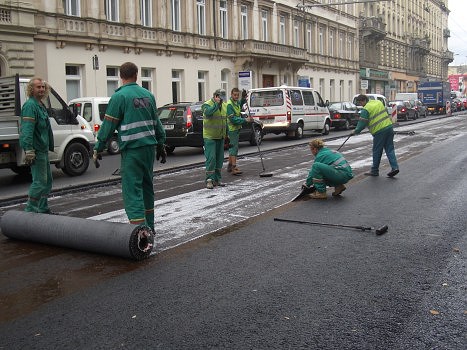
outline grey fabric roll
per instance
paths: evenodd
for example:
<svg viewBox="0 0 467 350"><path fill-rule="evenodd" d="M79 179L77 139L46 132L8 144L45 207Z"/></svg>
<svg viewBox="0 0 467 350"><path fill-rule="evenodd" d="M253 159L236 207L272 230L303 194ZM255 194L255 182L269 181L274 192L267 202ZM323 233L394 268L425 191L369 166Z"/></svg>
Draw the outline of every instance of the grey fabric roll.
<svg viewBox="0 0 467 350"><path fill-rule="evenodd" d="M1 217L0 227L3 234L10 238L53 245L81 250L96 253L100 253L138 260L142 260L150 256L154 243L154 234L149 227L103 221L99 221L56 215L40 214L21 211L8 211Z"/></svg>

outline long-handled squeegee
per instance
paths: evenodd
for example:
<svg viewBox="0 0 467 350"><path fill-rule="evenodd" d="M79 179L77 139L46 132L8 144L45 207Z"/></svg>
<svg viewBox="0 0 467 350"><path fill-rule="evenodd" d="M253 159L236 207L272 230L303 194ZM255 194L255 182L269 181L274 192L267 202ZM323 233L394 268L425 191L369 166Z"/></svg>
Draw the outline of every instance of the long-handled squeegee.
<svg viewBox="0 0 467 350"><path fill-rule="evenodd" d="M389 226L385 225L377 229L367 226L348 225L338 224L329 223L315 222L305 221L295 220L276 218L274 218L274 221L286 222L291 223L304 224L313 225L328 226L344 228L349 228L358 229L364 231L371 230L375 230L376 235L381 235L387 232L388 231L388 227Z"/></svg>

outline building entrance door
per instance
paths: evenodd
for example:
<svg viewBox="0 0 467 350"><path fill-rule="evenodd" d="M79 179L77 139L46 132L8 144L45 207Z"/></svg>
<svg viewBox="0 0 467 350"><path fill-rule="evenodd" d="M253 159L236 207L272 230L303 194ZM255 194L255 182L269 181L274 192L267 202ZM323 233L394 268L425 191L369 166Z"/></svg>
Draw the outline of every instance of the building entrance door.
<svg viewBox="0 0 467 350"><path fill-rule="evenodd" d="M263 75L263 83L262 81L263 87L271 87L275 86L274 77L274 75Z"/></svg>

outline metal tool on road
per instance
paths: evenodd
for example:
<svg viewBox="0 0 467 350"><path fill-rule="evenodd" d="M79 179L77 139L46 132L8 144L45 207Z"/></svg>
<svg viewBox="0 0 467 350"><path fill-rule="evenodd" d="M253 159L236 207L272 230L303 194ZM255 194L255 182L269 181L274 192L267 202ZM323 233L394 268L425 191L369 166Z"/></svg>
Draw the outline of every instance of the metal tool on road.
<svg viewBox="0 0 467 350"><path fill-rule="evenodd" d="M294 220L288 219L274 218L274 221L285 222L289 223L306 224L310 225L329 226L334 227L347 228L358 229L364 231L368 231L375 230L376 235L381 235L387 232L388 230L388 226L386 225L380 227L380 228L376 229L372 227L366 226L348 225L338 224L328 223L316 222L306 221Z"/></svg>
<svg viewBox="0 0 467 350"><path fill-rule="evenodd" d="M353 134L349 134L349 135L342 144L337 150L338 152L340 150L349 139Z"/></svg>
<svg viewBox="0 0 467 350"><path fill-rule="evenodd" d="M251 123L253 135L254 135L256 142L255 142L257 146L260 157L262 168L262 172L260 172L259 176L262 177L272 177L273 175L272 173L268 173L265 168L262 154L259 143L260 143L260 139L257 138L255 129L254 125L255 123L260 125L262 130L262 124L256 120L252 119L254 123ZM249 109L248 102L246 102L247 109L248 113L248 116L251 118L250 110Z"/></svg>
<svg viewBox="0 0 467 350"><path fill-rule="evenodd" d="M397 131L397 130L393 133L403 135L408 135L410 136L415 135L415 131Z"/></svg>
<svg viewBox="0 0 467 350"><path fill-rule="evenodd" d="M292 202L297 201L300 199L301 199L307 195L310 194L315 191L315 187L313 186L308 187L304 185L302 185L301 191L292 201Z"/></svg>

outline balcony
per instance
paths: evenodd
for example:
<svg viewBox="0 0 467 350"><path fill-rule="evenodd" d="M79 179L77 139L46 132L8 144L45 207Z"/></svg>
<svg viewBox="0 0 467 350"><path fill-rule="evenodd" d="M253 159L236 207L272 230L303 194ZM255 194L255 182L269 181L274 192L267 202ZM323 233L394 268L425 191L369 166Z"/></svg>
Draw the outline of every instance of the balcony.
<svg viewBox="0 0 467 350"><path fill-rule="evenodd" d="M421 37L414 37L410 38L409 42L413 50L418 53L422 55L427 55L430 51L430 46L431 42L429 38L425 37L419 38Z"/></svg>
<svg viewBox="0 0 467 350"><path fill-rule="evenodd" d="M442 57L443 61L449 63L453 62L454 58L454 53L448 50L442 53Z"/></svg>
<svg viewBox="0 0 467 350"><path fill-rule="evenodd" d="M443 37L448 38L450 37L450 30L446 28L444 29L443 30Z"/></svg>
<svg viewBox="0 0 467 350"><path fill-rule="evenodd" d="M239 56L247 56L268 58L277 59L284 59L293 61L299 63L307 63L307 53L306 49L297 48L295 47L260 41L248 40L245 41L238 41L236 48L236 54Z"/></svg>
<svg viewBox="0 0 467 350"><path fill-rule="evenodd" d="M387 25L383 21L383 19L379 17L365 17L361 18L360 27L360 33L363 38L372 38L378 41L383 39L387 34L385 29Z"/></svg>

